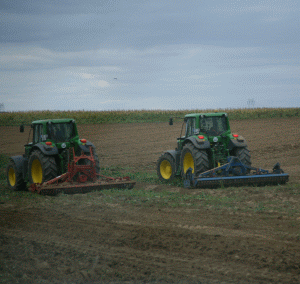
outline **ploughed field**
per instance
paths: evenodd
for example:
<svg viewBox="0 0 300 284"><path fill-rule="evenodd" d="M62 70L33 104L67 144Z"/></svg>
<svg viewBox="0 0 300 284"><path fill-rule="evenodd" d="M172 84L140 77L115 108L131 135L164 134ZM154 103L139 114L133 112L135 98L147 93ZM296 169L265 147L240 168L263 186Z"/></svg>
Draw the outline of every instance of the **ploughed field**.
<svg viewBox="0 0 300 284"><path fill-rule="evenodd" d="M231 121L232 132L244 136L251 152L253 166L271 170L276 162L280 162L282 169L291 175L287 185L275 187L241 187L237 188L189 190L173 185L138 182L135 188L130 191L99 191L86 194L60 195L55 197L43 196L21 192L11 195L1 182L0 221L0 279L5 283L143 283L147 282L162 283L300 283L300 139L300 118L274 118L253 120ZM95 144L103 171L113 172L155 175L157 161L162 151L176 148L176 138L180 136L182 122L176 122L173 126L163 123L112 124L96 125L79 125L80 138L85 138ZM23 154L29 133L29 126L24 133L20 133L18 127L0 127L0 154L13 155Z"/></svg>

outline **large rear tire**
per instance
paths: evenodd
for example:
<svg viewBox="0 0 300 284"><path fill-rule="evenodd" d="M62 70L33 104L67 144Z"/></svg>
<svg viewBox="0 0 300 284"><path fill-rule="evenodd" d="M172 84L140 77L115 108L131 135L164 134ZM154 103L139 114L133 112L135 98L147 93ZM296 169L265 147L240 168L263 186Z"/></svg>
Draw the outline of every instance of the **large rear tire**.
<svg viewBox="0 0 300 284"><path fill-rule="evenodd" d="M166 153L165 153L161 155L157 162L157 174L159 179L164 182L168 182L173 180L176 174L176 167L174 159L170 154Z"/></svg>
<svg viewBox="0 0 300 284"><path fill-rule="evenodd" d="M246 146L245 148L236 148L235 151L235 156L239 158L243 164L248 165L246 166L251 166L251 155L249 150Z"/></svg>
<svg viewBox="0 0 300 284"><path fill-rule="evenodd" d="M193 144L187 144L183 149L181 155L181 169L182 177L184 178L186 173L189 168L192 168L192 171L195 176L197 176L201 173L209 169L209 161L207 152L204 150L200 150L196 148Z"/></svg>
<svg viewBox="0 0 300 284"><path fill-rule="evenodd" d="M42 183L50 180L56 177L57 177L57 167L54 156L47 156L38 150L34 150L36 151L33 151L29 158L28 167L29 179L30 183Z"/></svg>
<svg viewBox="0 0 300 284"><path fill-rule="evenodd" d="M26 188L26 184L23 178L22 172L18 171L18 170L14 162L12 161L10 161L7 166L6 171L7 177L7 181L8 187L12 190L16 191L25 190Z"/></svg>

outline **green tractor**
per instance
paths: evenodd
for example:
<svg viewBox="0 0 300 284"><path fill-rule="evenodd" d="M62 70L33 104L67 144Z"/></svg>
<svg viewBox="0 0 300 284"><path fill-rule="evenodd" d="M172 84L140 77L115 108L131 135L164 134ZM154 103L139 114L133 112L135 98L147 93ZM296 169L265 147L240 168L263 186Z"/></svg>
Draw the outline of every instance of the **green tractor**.
<svg viewBox="0 0 300 284"><path fill-rule="evenodd" d="M95 169L98 174L100 170L99 161L93 144L85 139L80 139L79 137L75 120L71 119L56 119L52 120L41 120L32 122L31 127L33 131L33 135L32 142L25 144L25 154L11 157L7 169L7 182L10 189L15 190L21 190L26 189L28 181L31 184L41 184L55 178L60 175L64 174L68 169L68 164L70 160L70 148L74 148L75 155L79 156L83 153L88 156L92 153L95 164ZM20 125L20 132L24 132L24 125ZM89 160L82 160L81 163L90 163ZM28 137L30 137L31 129ZM91 146L92 152L90 151Z"/></svg>
<svg viewBox="0 0 300 284"><path fill-rule="evenodd" d="M185 135L177 139L177 148L174 150L170 150L163 153L158 160L157 165L157 172L158 176L161 181L171 181L177 175L181 175L183 179L189 168L191 168L194 175L197 176L201 173L227 163L227 158L231 156L238 157L244 165L251 166L251 158L247 143L243 137L237 134L232 134L227 114L222 112L214 113L197 113L185 115L181 133L185 124ZM173 125L173 118L170 118L169 124Z"/></svg>

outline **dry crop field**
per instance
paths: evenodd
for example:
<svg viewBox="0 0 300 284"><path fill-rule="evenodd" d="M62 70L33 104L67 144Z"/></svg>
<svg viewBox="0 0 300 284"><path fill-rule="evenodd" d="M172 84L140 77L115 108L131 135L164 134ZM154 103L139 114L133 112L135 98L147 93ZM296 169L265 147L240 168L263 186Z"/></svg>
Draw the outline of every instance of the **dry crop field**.
<svg viewBox="0 0 300 284"><path fill-rule="evenodd" d="M176 138L180 136L181 122L170 126L166 123L91 124L79 125L80 136L94 142L103 172L111 174L129 174L138 182L133 190L104 190L85 194L61 195L55 197L41 196L24 192L10 193L2 180L0 190L0 278L3 283L170 283L300 283L300 141L300 117L280 117L270 119L231 120L232 132L240 134L246 138L251 152L253 165L271 170L276 162L280 162L282 169L290 175L290 181L284 186L250 187L207 189L183 189L179 180L169 184L161 184L156 177L156 162L162 151L176 148ZM29 131L20 134L17 126L0 126L0 144L1 154L9 155L23 154L23 145L27 142Z"/></svg>

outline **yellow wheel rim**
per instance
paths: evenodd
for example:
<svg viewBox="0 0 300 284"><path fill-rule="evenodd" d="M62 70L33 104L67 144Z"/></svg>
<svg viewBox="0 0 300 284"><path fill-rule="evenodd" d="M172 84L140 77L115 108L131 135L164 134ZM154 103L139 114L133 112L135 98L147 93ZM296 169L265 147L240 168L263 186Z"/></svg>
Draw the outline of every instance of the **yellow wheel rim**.
<svg viewBox="0 0 300 284"><path fill-rule="evenodd" d="M12 187L15 186L16 182L16 177L15 172L13 168L10 168L8 174L8 179L11 187L12 185Z"/></svg>
<svg viewBox="0 0 300 284"><path fill-rule="evenodd" d="M186 173L189 168L192 168L192 173L194 173L194 161L191 153L189 152L187 152L184 157L183 161L183 165L184 173Z"/></svg>
<svg viewBox="0 0 300 284"><path fill-rule="evenodd" d="M163 178L167 180L168 179L171 177L172 173L172 167L169 161L165 160L161 162L160 167L160 173Z"/></svg>
<svg viewBox="0 0 300 284"><path fill-rule="evenodd" d="M43 175L42 167L40 161L37 159L35 159L32 164L31 169L31 173L32 181L35 183L42 183Z"/></svg>

